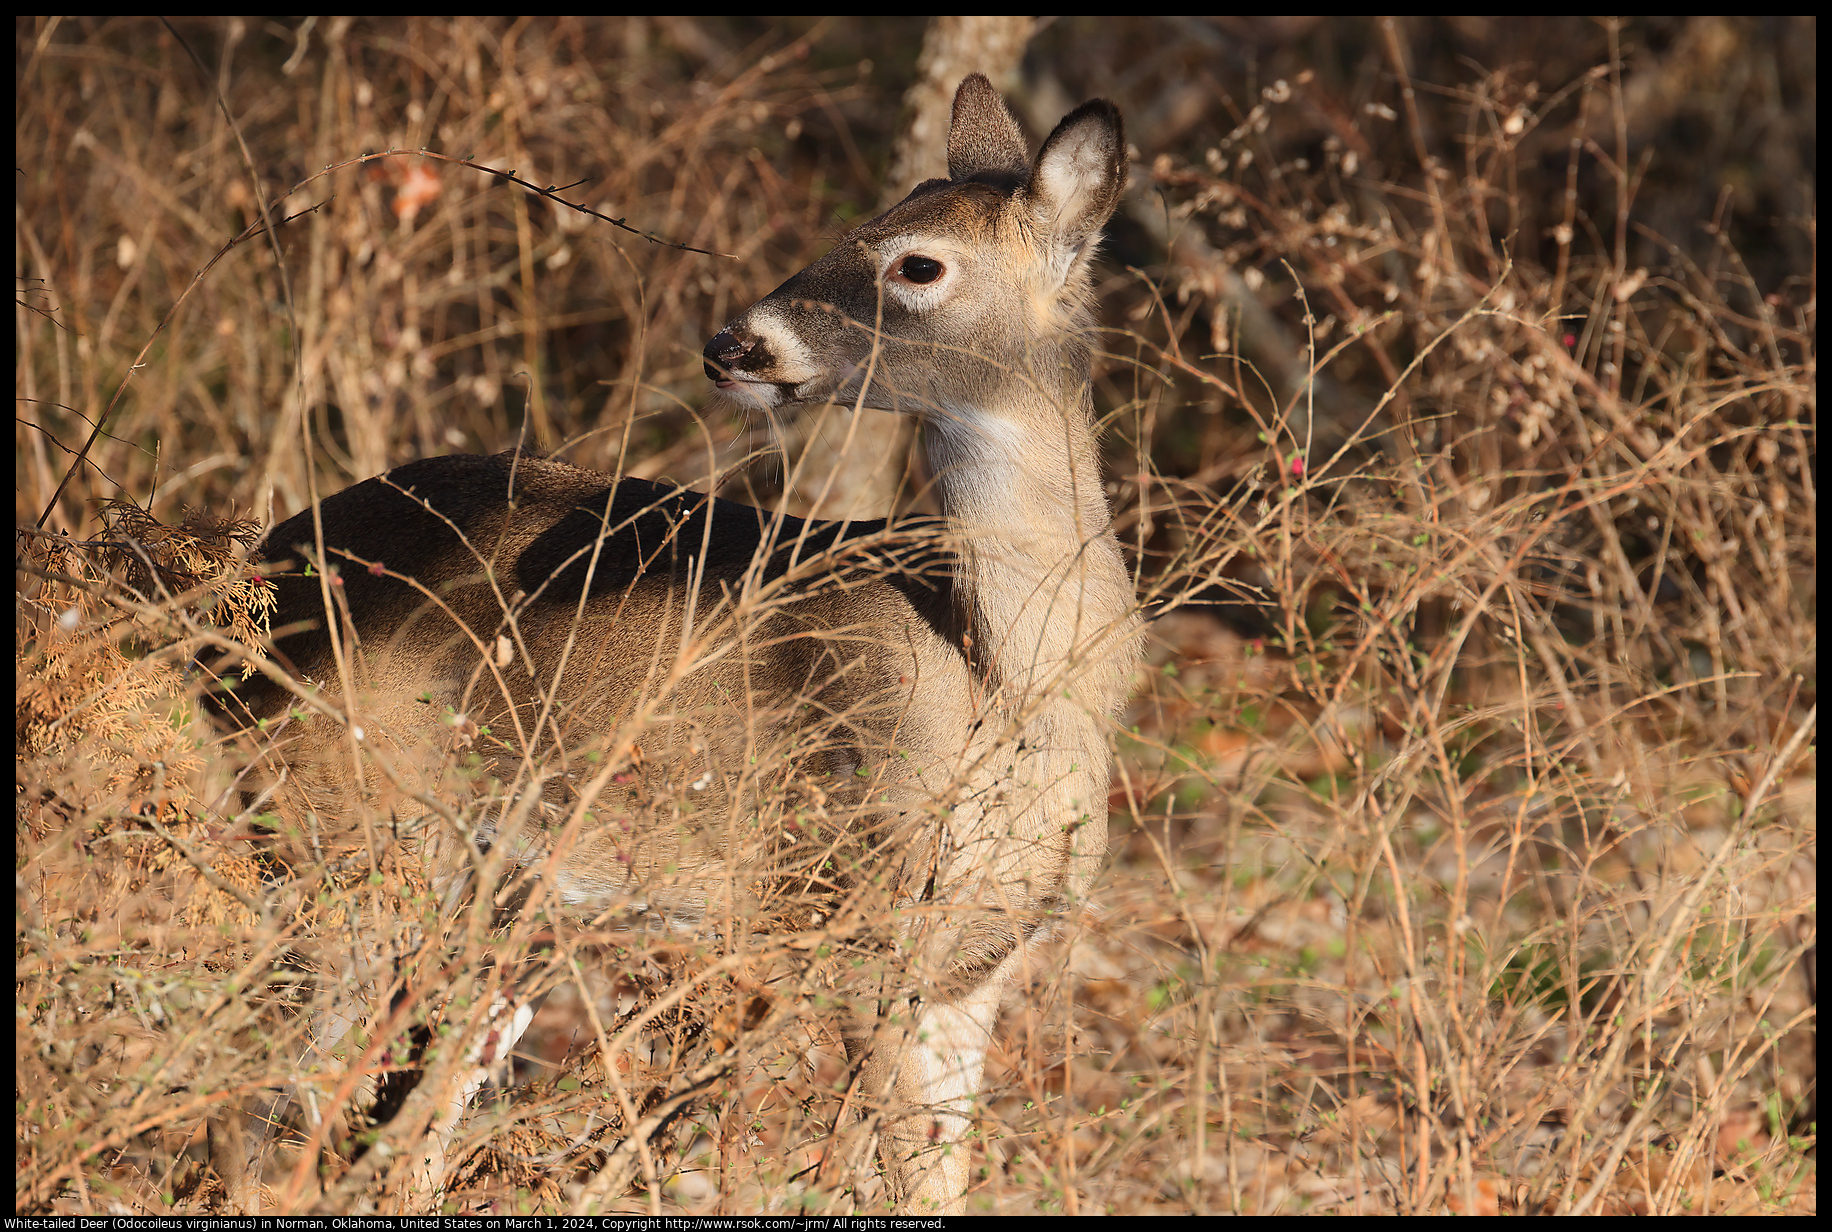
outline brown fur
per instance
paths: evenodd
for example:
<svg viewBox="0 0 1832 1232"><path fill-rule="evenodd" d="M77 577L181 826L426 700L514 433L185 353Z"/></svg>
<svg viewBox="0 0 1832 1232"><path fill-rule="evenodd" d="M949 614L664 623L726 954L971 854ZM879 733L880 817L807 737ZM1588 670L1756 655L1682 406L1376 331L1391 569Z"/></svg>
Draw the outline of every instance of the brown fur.
<svg viewBox="0 0 1832 1232"><path fill-rule="evenodd" d="M356 792L434 793L518 782L538 763L561 771L541 786L552 812L573 803L565 775L584 772L576 754L602 751L626 729L655 774L602 784L595 797L613 813L644 814L658 774L676 786L710 777L694 803L712 825L588 831L560 867L560 894L587 913L636 903L691 924L726 867L730 787L760 752L782 747L802 728L822 729L821 748L804 770L833 777L842 796L894 753L933 742L923 729L938 703L924 694L952 683L917 664L947 660L950 579L916 535L888 533L881 522L818 526L662 485L610 477L552 460L507 454L424 459L344 491L321 505L324 542L348 613L349 676L366 747L389 762L386 782L353 782L346 729L324 717L305 717L284 746L294 794L280 798L283 808L332 815ZM305 573L316 534L309 511L275 528L264 549L282 571L275 626L311 625L277 643L277 654L300 679L336 684L340 677L318 576ZM262 679L241 690L250 717L269 720L292 703L291 694ZM492 734L473 749L491 775L459 782L451 746L484 727ZM911 566L885 571L902 554Z"/></svg>

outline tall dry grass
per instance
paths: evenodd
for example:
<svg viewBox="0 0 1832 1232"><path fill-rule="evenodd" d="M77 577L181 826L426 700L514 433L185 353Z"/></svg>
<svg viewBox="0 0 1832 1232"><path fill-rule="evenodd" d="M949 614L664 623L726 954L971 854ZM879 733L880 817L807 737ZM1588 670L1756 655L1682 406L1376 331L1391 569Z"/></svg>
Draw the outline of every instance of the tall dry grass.
<svg viewBox="0 0 1832 1232"><path fill-rule="evenodd" d="M1007 1212L1798 1211L1816 1206L1814 25L1677 17L1617 27L1583 22L1060 21L1037 34L1018 101L1037 133L1083 96L1113 97L1139 150L1133 194L1110 233L1098 391L1116 500L1156 639L1118 755L1111 864L1076 927L1009 999L988 1074L971 1208ZM322 1119L293 1118L265 1178L275 1204L350 1212L389 1204L399 1168L510 976L553 987L512 1079L464 1120L449 1210L712 1212L869 1209L879 1198L829 1011L873 941L828 922L684 938L531 910L446 912L383 815L348 861L294 859L234 793L243 758L198 715L196 667L257 641L258 593L232 565L251 528L410 457L525 444L608 470L721 482L726 493L805 506L816 484L769 454L769 428L705 413L698 349L720 322L821 251L877 193L921 24L423 19L298 23L17 22L17 1020L19 1209L55 1214L220 1210L205 1123L292 1078L339 939L397 929L400 996L344 1052L306 1075ZM659 244L450 159L502 170L669 242Z"/></svg>

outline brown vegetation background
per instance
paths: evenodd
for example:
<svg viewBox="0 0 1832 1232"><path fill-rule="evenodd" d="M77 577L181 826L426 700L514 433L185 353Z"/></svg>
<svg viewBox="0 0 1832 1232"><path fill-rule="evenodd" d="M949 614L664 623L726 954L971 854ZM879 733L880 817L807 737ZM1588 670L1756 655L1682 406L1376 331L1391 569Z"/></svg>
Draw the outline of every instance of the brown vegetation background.
<svg viewBox="0 0 1832 1232"><path fill-rule="evenodd" d="M1108 234L1096 379L1114 499L1153 639L1118 752L1111 864L1080 920L1009 1000L989 1067L969 1209L1004 1213L1799 1212L1815 1208L1816 23L1807 19L1073 19L1041 22L1008 89L1035 139L1085 97L1114 99L1136 149L1132 190ZM260 616L234 545L311 500L414 457L524 445L605 470L719 484L725 494L815 508L827 463L797 471L804 442L845 443L837 414L787 439L708 405L699 349L720 324L875 210L926 29L920 19L175 19L16 20L17 1207L41 1214L218 1210L204 1122L286 1076L301 1032L288 945L337 915L351 880L266 863L227 800L238 754L196 717L197 659L252 637ZM847 1072L807 982L703 946L549 920L540 951L556 985L512 1079L467 1119L450 1210L712 1212L872 1209L878 1194L838 1112ZM384 1202L386 1123L351 1103L345 1139L285 1137L268 1178L275 1204L356 1212ZM459 947L452 971L517 960L500 937ZM620 1173L635 1115L681 1095ZM885 460L856 439L841 469ZM915 472L893 499L923 503Z"/></svg>

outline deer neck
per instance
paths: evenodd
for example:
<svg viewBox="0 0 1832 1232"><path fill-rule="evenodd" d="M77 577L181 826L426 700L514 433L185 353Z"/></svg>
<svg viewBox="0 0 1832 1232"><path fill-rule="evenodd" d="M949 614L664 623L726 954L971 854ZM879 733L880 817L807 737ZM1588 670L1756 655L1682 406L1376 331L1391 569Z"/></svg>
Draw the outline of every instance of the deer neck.
<svg viewBox="0 0 1832 1232"><path fill-rule="evenodd" d="M956 604L975 669L1006 706L1031 705L1066 696L1084 713L1110 716L1122 702L1133 651L1132 586L1112 529L1085 380L1077 380L1053 397L1031 384L976 405L942 407L925 432L926 449L956 552Z"/></svg>

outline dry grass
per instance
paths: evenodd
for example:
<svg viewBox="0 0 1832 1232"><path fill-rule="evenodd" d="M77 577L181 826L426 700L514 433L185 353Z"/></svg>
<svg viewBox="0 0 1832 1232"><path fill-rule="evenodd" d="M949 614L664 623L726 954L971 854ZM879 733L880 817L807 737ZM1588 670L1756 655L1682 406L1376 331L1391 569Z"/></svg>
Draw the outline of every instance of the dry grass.
<svg viewBox="0 0 1832 1232"><path fill-rule="evenodd" d="M1131 200L1110 234L1099 394L1123 532L1158 620L1117 767L1111 864L1077 927L1010 999L988 1074L971 1208L1010 1212L1797 1212L1816 1208L1814 24L1677 18L1617 30L1591 23L1058 22L1036 38L1026 98L1034 131L1094 93L1119 103L1140 156ZM687 1212L870 1208L877 1198L828 1009L872 943L864 924L685 939L529 910L442 916L412 849L373 823L352 862L286 863L253 816L225 803L243 759L197 716L195 658L255 641L259 592L232 570L238 509L266 521L410 457L527 443L584 464L775 498L783 471L764 428L703 414L699 348L717 325L819 252L876 194L921 24L414 20L298 25L122 20L17 23L18 256L17 1207L38 1213L213 1211L222 1199L203 1147L205 1117L291 1076L324 938L383 919L407 938L393 1013L316 1076L327 1116L316 1138L288 1135L267 1178L277 1204L349 1212L388 1204L394 1169L509 973L553 987L507 1093L479 1102L462 1127L452 1209ZM507 172L686 248L648 240L452 161L393 152L425 148Z"/></svg>

